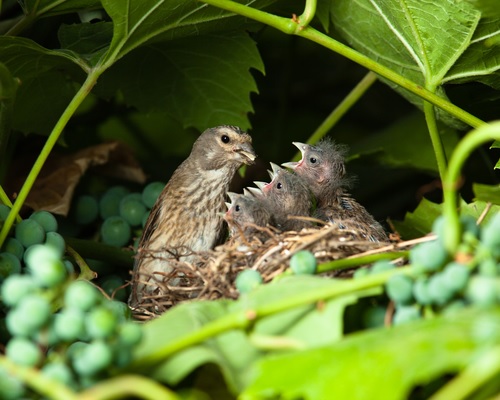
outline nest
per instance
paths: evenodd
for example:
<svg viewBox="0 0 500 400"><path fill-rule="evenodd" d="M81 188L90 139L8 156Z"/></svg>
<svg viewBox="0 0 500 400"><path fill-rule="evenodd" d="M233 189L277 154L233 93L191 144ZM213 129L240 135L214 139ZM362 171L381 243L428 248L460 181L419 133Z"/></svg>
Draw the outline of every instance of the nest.
<svg viewBox="0 0 500 400"><path fill-rule="evenodd" d="M136 319L147 320L165 312L171 307L187 300L237 299L239 294L235 287L235 279L240 271L251 268L260 272L264 282L268 282L288 268L290 257L299 250L308 250L312 252L319 263L362 255L368 252L380 252L393 250L395 245L382 242L370 242L357 232L339 228L336 224L330 223L320 227L306 228L298 232L291 231L279 232L270 227L265 228L254 226L253 235L245 235L241 232L227 242L210 251L196 254L197 263L189 263L176 256L177 252L172 249L164 249L160 252L149 252L145 249L140 250L143 257L164 258L174 269L168 274L155 273L154 276L146 276L148 284L156 287L152 293L143 294L140 306L132 310ZM348 277L352 275L352 269L323 273L329 277Z"/></svg>

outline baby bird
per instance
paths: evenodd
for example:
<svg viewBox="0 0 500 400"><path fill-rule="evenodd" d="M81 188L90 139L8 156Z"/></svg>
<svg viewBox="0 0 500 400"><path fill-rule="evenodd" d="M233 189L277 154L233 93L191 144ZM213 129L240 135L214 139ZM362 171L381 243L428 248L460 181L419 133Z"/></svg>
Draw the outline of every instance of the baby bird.
<svg viewBox="0 0 500 400"><path fill-rule="evenodd" d="M147 296L161 296L163 288L160 284L167 277L175 275L171 260L177 259L195 264L199 258L192 252L201 252L211 249L225 238L225 228L223 217L225 198L230 183L237 169L243 164L252 164L256 157L250 136L237 127L231 126L218 126L204 131L195 142L188 158L177 168L153 207L144 229L133 271L132 288L129 305L134 310L147 302Z"/></svg>
<svg viewBox="0 0 500 400"><path fill-rule="evenodd" d="M224 218L228 224L231 237L237 237L242 233L247 239L251 239L252 236L259 235L260 231L255 227L264 227L271 223L272 217L270 210L263 200L248 194L239 194L228 192L231 203L226 203L228 210L225 215Z"/></svg>
<svg viewBox="0 0 500 400"><path fill-rule="evenodd" d="M346 191L349 182L346 178L346 173L344 160L347 150L345 146L339 146L328 140L323 140L314 146L297 142L292 143L302 152L302 159L298 162L283 163L283 166L292 168L296 174L304 179L318 200L316 217L326 221L338 223L341 227L355 230L371 241L387 241L388 237L383 228L364 207L355 201Z"/></svg>
<svg viewBox="0 0 500 400"><path fill-rule="evenodd" d="M312 226L311 222L289 217L302 216L309 217L314 210L316 201L314 196L304 181L298 176L289 172L275 164L271 163L272 169L271 175L272 181L267 184L260 182L255 182L259 186L266 201L269 205L275 220L276 227L283 231L293 230L298 231L305 227Z"/></svg>

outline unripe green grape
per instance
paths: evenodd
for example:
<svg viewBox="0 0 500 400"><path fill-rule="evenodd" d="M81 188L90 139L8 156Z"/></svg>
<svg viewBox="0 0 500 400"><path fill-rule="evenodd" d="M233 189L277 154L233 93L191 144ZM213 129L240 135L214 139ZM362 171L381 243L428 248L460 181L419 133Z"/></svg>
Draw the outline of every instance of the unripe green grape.
<svg viewBox="0 0 500 400"><path fill-rule="evenodd" d="M429 294L428 283L428 279L420 277L416 280L413 289L413 294L415 298L418 303L425 306L432 304L433 300L432 296Z"/></svg>
<svg viewBox="0 0 500 400"><path fill-rule="evenodd" d="M479 274L486 277L495 277L499 275L500 273L500 263L495 262L493 259L489 258L482 261L479 266Z"/></svg>
<svg viewBox="0 0 500 400"><path fill-rule="evenodd" d="M111 275L104 277L101 281L99 286L104 290L106 294L107 294L115 300L121 301L125 301L127 297L127 293L125 288L123 287L125 283L123 279L116 275Z"/></svg>
<svg viewBox="0 0 500 400"><path fill-rule="evenodd" d="M251 269L240 271L235 280L235 285L237 289L241 294L250 292L257 287L262 284L263 280L261 275L258 271Z"/></svg>
<svg viewBox="0 0 500 400"><path fill-rule="evenodd" d="M34 292L38 287L32 276L28 275L11 275L4 281L1 287L1 294L3 303L7 305L12 307L19 303L19 301L29 294Z"/></svg>
<svg viewBox="0 0 500 400"><path fill-rule="evenodd" d="M88 345L89 344L81 341L77 341L75 342L74 342L67 348L66 353L66 357L71 360L73 360L81 355L83 351Z"/></svg>
<svg viewBox="0 0 500 400"><path fill-rule="evenodd" d="M74 386L74 379L73 374L71 370L67 365L62 362L55 361L57 362L52 362L45 365L41 368L41 373L45 376L61 383L68 386Z"/></svg>
<svg viewBox="0 0 500 400"><path fill-rule="evenodd" d="M80 225L87 225L95 221L99 214L99 206L97 200L93 196L87 195L83 195L78 197L74 205L74 214L76 223Z"/></svg>
<svg viewBox="0 0 500 400"><path fill-rule="evenodd" d="M131 311L127 304L121 301L113 300L106 300L102 302L102 306L110 310L114 315L120 323L127 321L131 319Z"/></svg>
<svg viewBox="0 0 500 400"><path fill-rule="evenodd" d="M445 222L445 217L441 215L434 220L432 227L432 231L438 238L438 240L442 242L444 240L444 236L445 226L444 228Z"/></svg>
<svg viewBox="0 0 500 400"><path fill-rule="evenodd" d="M34 220L40 224L43 228L46 233L51 232L56 232L58 229L58 223L54 215L47 211L41 210L37 211L30 215L29 219Z"/></svg>
<svg viewBox="0 0 500 400"><path fill-rule="evenodd" d="M452 315L464 309L466 305L464 301L465 300L460 299L459 300L455 300L450 303L447 305L445 307L442 311L443 316L444 315Z"/></svg>
<svg viewBox="0 0 500 400"><path fill-rule="evenodd" d="M469 269L464 265L456 262L452 262L447 264L443 271L443 276L445 280L446 285L448 289L455 293L463 291L466 287L469 279L470 274Z"/></svg>
<svg viewBox="0 0 500 400"><path fill-rule="evenodd" d="M20 241L13 237L8 237L10 238L7 238L3 246L3 251L10 253L16 256L19 260L23 260L24 251L24 247L21 243Z"/></svg>
<svg viewBox="0 0 500 400"><path fill-rule="evenodd" d="M464 216L460 216L460 221L461 225L463 228L463 236L466 232L467 233L477 238L479 237L480 230L479 226L478 226L475 218L469 215L462 215Z"/></svg>
<svg viewBox="0 0 500 400"><path fill-rule="evenodd" d="M370 270L367 268L359 268L354 272L353 277L354 279L358 279L369 275L370 274Z"/></svg>
<svg viewBox="0 0 500 400"><path fill-rule="evenodd" d="M405 275L392 275L388 280L386 284L386 288L388 296L397 304L403 305L412 303L414 299L413 296L413 282L411 278Z"/></svg>
<svg viewBox="0 0 500 400"><path fill-rule="evenodd" d="M7 218L10 212L10 208L7 206L3 204L0 204L0 227L1 227L3 223Z"/></svg>
<svg viewBox="0 0 500 400"><path fill-rule="evenodd" d="M376 262L375 262L370 269L370 274L375 274L387 271L395 268L394 264L393 264L387 260L380 260Z"/></svg>
<svg viewBox="0 0 500 400"><path fill-rule="evenodd" d="M117 193L110 193L108 192L103 195L99 201L99 211L100 215L103 220L110 217L119 215L119 206L121 199L122 201L123 196Z"/></svg>
<svg viewBox="0 0 500 400"><path fill-rule="evenodd" d="M130 190L124 186L118 185L116 186L114 186L107 190L106 194L115 194L120 196L120 198L122 198L126 196L126 195L130 193Z"/></svg>
<svg viewBox="0 0 500 400"><path fill-rule="evenodd" d="M149 208L152 208L165 186L166 185L162 182L151 182L143 189L142 196L142 200L145 205Z"/></svg>
<svg viewBox="0 0 500 400"><path fill-rule="evenodd" d="M66 243L64 239L59 233L55 232L47 232L46 237L45 244L55 249L57 252L59 258L62 258L66 250Z"/></svg>
<svg viewBox="0 0 500 400"><path fill-rule="evenodd" d="M96 304L101 300L101 296L97 289L92 285L86 281L82 280L76 280L69 285L64 294L64 303L66 307L78 309L84 311L88 311Z"/></svg>
<svg viewBox="0 0 500 400"><path fill-rule="evenodd" d="M102 241L106 244L118 247L122 247L126 245L131 239L131 234L132 234L130 225L126 221L126 220L119 216L115 216L106 219L101 227L101 233Z"/></svg>
<svg viewBox="0 0 500 400"><path fill-rule="evenodd" d="M25 338L18 337L14 337L7 343L6 350L6 354L9 359L15 363L23 366L32 367L38 365L42 359L42 354L40 348L35 344L31 341Z"/></svg>
<svg viewBox="0 0 500 400"><path fill-rule="evenodd" d="M0 281L5 279L9 276L14 274L18 274L21 270L21 265L20 260L13 254L8 252L0 253Z"/></svg>
<svg viewBox="0 0 500 400"><path fill-rule="evenodd" d="M65 267L68 274L71 275L75 274L75 268L72 262L68 260L63 260L63 263Z"/></svg>
<svg viewBox="0 0 500 400"><path fill-rule="evenodd" d="M4 400L17 400L23 398L25 392L25 388L22 382L14 376L9 374L1 365L0 368L0 398Z"/></svg>
<svg viewBox="0 0 500 400"><path fill-rule="evenodd" d="M85 326L87 331L91 338L96 339L102 339L110 337L115 331L117 327L117 318L111 310L105 307L101 306L96 308L95 308L88 313L85 318Z"/></svg>
<svg viewBox="0 0 500 400"><path fill-rule="evenodd" d="M143 334L141 326L137 323L133 322L126 322L119 325L118 334L119 343L124 346L130 348L135 346L140 343Z"/></svg>
<svg viewBox="0 0 500 400"><path fill-rule="evenodd" d="M142 220L143 215L147 212L146 207L143 203L141 198L139 200L135 194L129 194L121 200L119 207L120 212L120 216L124 218L131 226L135 227L140 225Z"/></svg>
<svg viewBox="0 0 500 400"><path fill-rule="evenodd" d="M481 232L481 239L482 245L489 249L494 257L498 260L500 257L500 213L496 213L488 222L483 228Z"/></svg>
<svg viewBox="0 0 500 400"><path fill-rule="evenodd" d="M73 366L78 374L82 376L92 376L102 371L111 365L113 358L113 354L109 345L101 341L95 341L82 348L80 353L75 354L73 361Z"/></svg>
<svg viewBox="0 0 500 400"><path fill-rule="evenodd" d="M46 245L35 245L27 249L25 255L25 259L28 269L40 285L47 287L55 287L64 281L68 275L65 267L55 249Z"/></svg>
<svg viewBox="0 0 500 400"><path fill-rule="evenodd" d="M85 323L84 325L85 316L84 312L78 309L72 308L66 309L55 315L53 325L55 334L63 341L73 341L80 338L81 340L85 335Z"/></svg>
<svg viewBox="0 0 500 400"><path fill-rule="evenodd" d="M437 305L442 306L452 299L454 292L449 287L446 282L446 278L443 273L438 273L430 277L428 284L428 292L432 300L432 303Z"/></svg>
<svg viewBox="0 0 500 400"><path fill-rule="evenodd" d="M421 318L420 310L418 306L400 306L396 308L396 311L393 318L393 324L398 325L412 321L417 320Z"/></svg>
<svg viewBox="0 0 500 400"><path fill-rule="evenodd" d="M149 210L145 212L142 218L141 223L142 228L144 228L150 215L150 211Z"/></svg>
<svg viewBox="0 0 500 400"><path fill-rule="evenodd" d="M23 324L29 325L29 329L32 331L38 330L47 323L51 315L51 307L49 301L43 296L36 294L29 294L19 301L16 307L10 311L22 315L26 320Z"/></svg>
<svg viewBox="0 0 500 400"><path fill-rule="evenodd" d="M17 224L15 228L15 237L20 241L22 245L26 248L30 247L31 245L43 243L45 239L45 232L43 228L39 223L34 220L26 219Z"/></svg>
<svg viewBox="0 0 500 400"><path fill-rule="evenodd" d="M299 251L292 256L290 262L290 267L293 272L298 275L304 275L302 274L311 275L316 272L317 262L316 258L311 252L306 250L301 250L303 251Z"/></svg>
<svg viewBox="0 0 500 400"><path fill-rule="evenodd" d="M475 305L483 307L489 307L494 305L498 303L498 296L499 288L496 280L488 277L478 275L471 278L467 286L465 295L468 300Z"/></svg>
<svg viewBox="0 0 500 400"><path fill-rule="evenodd" d="M422 267L426 272L433 272L437 271L443 267L449 257L442 243L438 241L432 241L419 244L410 251L409 259L411 263Z"/></svg>

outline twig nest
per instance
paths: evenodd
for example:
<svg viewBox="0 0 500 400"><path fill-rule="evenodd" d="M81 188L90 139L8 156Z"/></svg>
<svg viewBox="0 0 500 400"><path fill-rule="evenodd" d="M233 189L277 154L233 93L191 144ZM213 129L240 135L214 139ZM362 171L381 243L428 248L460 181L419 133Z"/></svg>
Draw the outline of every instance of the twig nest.
<svg viewBox="0 0 500 400"><path fill-rule="evenodd" d="M197 254L199 262L189 263L179 260L179 252L174 249L165 249L155 252L148 252L144 249L139 249L143 257L150 257L168 260L173 269L169 274L155 273L149 284L159 286L154 292L143 296L141 307L133 310L136 318L146 320L163 313L171 307L184 301L196 299L209 300L222 298L237 299L239 294L235 286L236 277L240 271L251 268L258 271L262 276L264 282L268 282L288 268L291 256L301 250L308 250L312 252L319 263L340 259L356 254L381 247L387 244L382 242L370 242L354 231L339 228L337 224L329 223L321 227L307 228L297 232L293 231L279 232L273 229L255 226L256 234L249 238L244 236L242 232L214 250ZM342 271L328 272L328 276L342 276Z"/></svg>

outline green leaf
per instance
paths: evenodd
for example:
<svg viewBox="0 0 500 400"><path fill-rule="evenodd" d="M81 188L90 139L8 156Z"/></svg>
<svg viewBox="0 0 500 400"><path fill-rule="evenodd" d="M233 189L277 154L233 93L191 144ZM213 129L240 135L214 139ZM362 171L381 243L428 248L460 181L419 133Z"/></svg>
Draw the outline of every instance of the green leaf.
<svg viewBox="0 0 500 400"><path fill-rule="evenodd" d="M500 205L500 185L489 185L474 183L473 186L473 190L475 195L475 199L486 202L490 202L497 205Z"/></svg>
<svg viewBox="0 0 500 400"><path fill-rule="evenodd" d="M31 14L37 17L54 15L79 11L87 9L94 9L101 8L101 2L98 0L25 0L21 2L25 14Z"/></svg>
<svg viewBox="0 0 500 400"><path fill-rule="evenodd" d="M121 1L109 0L102 0L103 6L113 21L114 27L114 35L107 58L108 62L113 62L143 44L153 41L165 41L190 36L196 36L207 32L249 28L257 24L225 11L194 0L125 0ZM259 9L273 2L273 0L247 1L245 2Z"/></svg>
<svg viewBox="0 0 500 400"><path fill-rule="evenodd" d="M382 163L389 166L397 168L413 168L437 174L438 170L434 150L428 133L428 129L423 115L419 112L414 112L400 119L382 131L373 133L364 140L360 140L353 144L351 152L354 154L373 153L372 156L376 158ZM441 138L446 153L449 157L459 140L457 133L454 129L443 125L439 126Z"/></svg>
<svg viewBox="0 0 500 400"><path fill-rule="evenodd" d="M480 13L467 3L454 0L443 0L439 2L422 2L418 0L401 1L395 0L386 1L378 0L360 0L353 2L349 0L332 1L331 17L336 29L354 48L409 79L430 89L438 88L447 73L469 44L480 18ZM420 98L392 85L394 89L398 91L415 104L422 108L423 103ZM437 93L444 97L444 92L438 89Z"/></svg>
<svg viewBox="0 0 500 400"><path fill-rule="evenodd" d="M392 222L402 238L407 239L417 238L426 235L431 231L432 225L435 219L442 214L442 204L437 204L423 198L417 207L414 212L407 212L404 221L392 221ZM476 201L468 204L462 198L460 201L460 215L468 215L478 219L486 207L486 203L482 201ZM493 206L484 220L484 222L488 221L496 212L500 212L500 206Z"/></svg>
<svg viewBox="0 0 500 400"><path fill-rule="evenodd" d="M343 318L345 307L356 302L358 298L378 294L379 290L365 290L330 300L319 308L314 305L304 305L273 314L257 320L250 335L240 329L232 329L214 337L207 337L202 343L182 349L171 357L155 361L149 373L157 379L172 385L176 384L196 368L207 363L214 363L220 368L231 390L236 393L249 383L249 366L265 354L271 352L278 352L288 348L312 348L336 342L342 337L343 327ZM235 302L227 301L195 302L178 306L144 326L144 340L134 354L134 362L142 372L151 362L151 357L157 359L159 354L174 342L197 332L204 326L210 323L216 324L228 316L234 315L236 320L251 311L277 303L293 299L299 291L315 290L329 286L342 284L342 282L316 277L301 276L284 278L278 282L262 286Z"/></svg>
<svg viewBox="0 0 500 400"><path fill-rule="evenodd" d="M240 397L245 400L254 399L375 399L394 400L407 398L414 387L426 384L443 375L461 370L476 357L479 349L486 351L492 346L500 342L500 310L488 311L469 310L449 316L414 322L388 329L384 328L352 335L337 343L326 347L281 355L272 355L264 358L255 367L253 381Z"/></svg>
<svg viewBox="0 0 500 400"><path fill-rule="evenodd" d="M4 161L0 167L0 181L1 181L7 167L6 159L7 149L11 132L11 128L14 102L19 83L16 79L14 79L6 66L2 63L0 63L0 160Z"/></svg>
<svg viewBox="0 0 500 400"><path fill-rule="evenodd" d="M13 121L13 128L26 132L32 132L48 134L77 90L75 83L82 80L84 76L81 70L88 67L85 61L75 55L53 50L48 50L28 39L17 37L0 37L0 59L9 69L14 77L20 79L20 84L15 103Z"/></svg>
<svg viewBox="0 0 500 400"><path fill-rule="evenodd" d="M246 129L250 126L247 114L253 110L249 94L258 90L250 71L251 67L263 72L264 67L255 43L244 31L234 31L223 34L212 34L143 46L124 58L102 76L96 91L107 96L112 95L118 90L123 94L126 102L144 112L165 112L182 123L184 127L194 127L201 131L208 127L223 124L234 124Z"/></svg>
<svg viewBox="0 0 500 400"><path fill-rule="evenodd" d="M490 17L500 17L500 10L498 0L466 0L482 13L482 16L487 18Z"/></svg>

